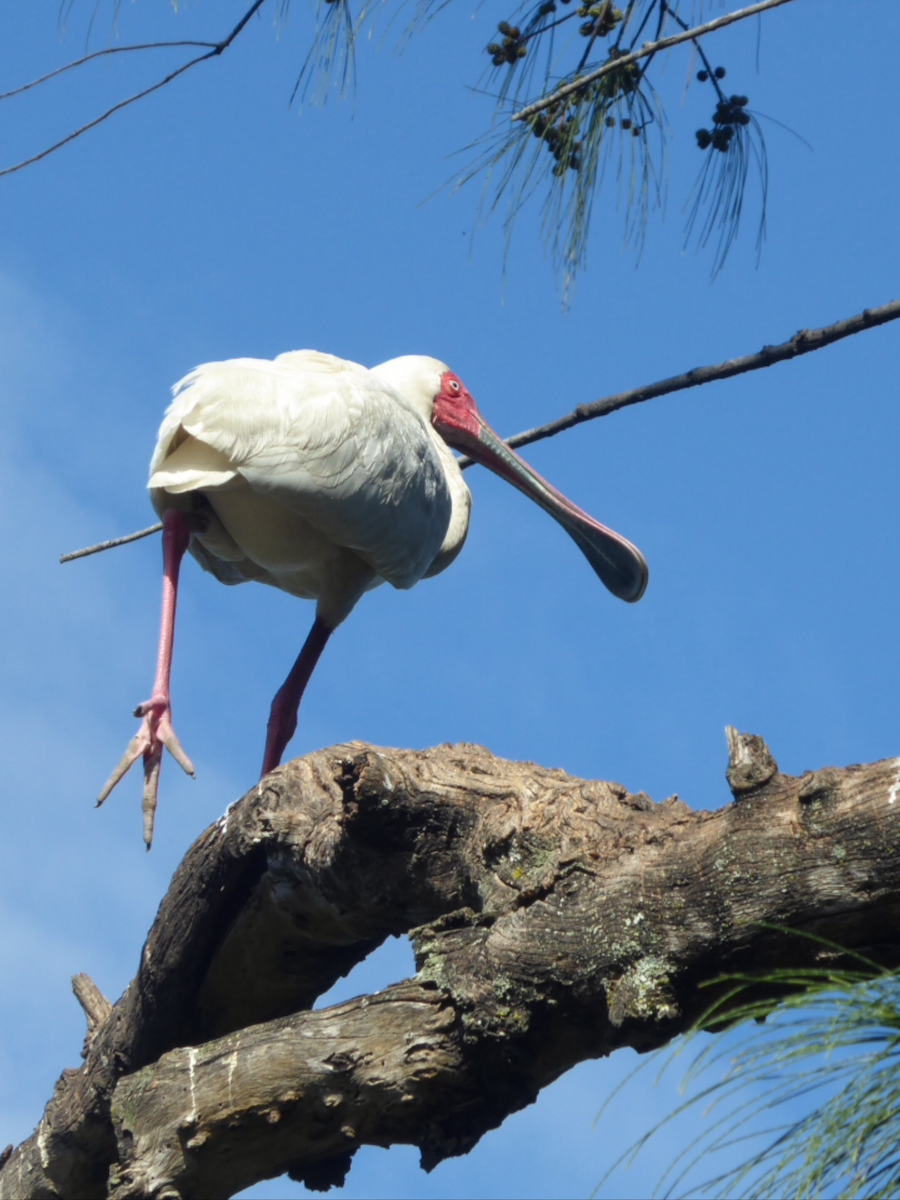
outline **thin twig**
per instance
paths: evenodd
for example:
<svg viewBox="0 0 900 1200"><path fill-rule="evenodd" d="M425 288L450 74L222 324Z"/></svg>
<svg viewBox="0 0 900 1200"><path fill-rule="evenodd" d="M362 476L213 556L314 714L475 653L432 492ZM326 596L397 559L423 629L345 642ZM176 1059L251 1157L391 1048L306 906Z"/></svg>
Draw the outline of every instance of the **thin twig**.
<svg viewBox="0 0 900 1200"><path fill-rule="evenodd" d="M713 365L694 368L682 374L631 390L612 395L578 407L572 412L554 421L518 434L506 440L511 447L521 447L549 437L587 421L602 417L636 404L681 390L732 377L740 374L774 365L823 348L845 338L900 318L900 299L880 307L864 310L856 315L828 326L812 330L801 330L786 342L772 346L765 346L760 352ZM468 466L472 460L465 459L462 465Z"/></svg>
<svg viewBox="0 0 900 1200"><path fill-rule="evenodd" d="M218 43L204 41L184 40L165 41L106 48L98 51L92 52L68 63L40 77L7 92L0 94L0 101L10 99L65 73L98 58L110 56L116 54L155 49L167 49L187 47L200 47L214 49L218 47Z"/></svg>
<svg viewBox="0 0 900 1200"><path fill-rule="evenodd" d="M57 142L34 155L0 171L0 178L14 173L43 159L104 122L117 112L159 90L188 70L202 62L221 55L240 33L252 17L267 0L255 0L238 23L222 41L208 44L213 48L182 65L154 84L113 105L95 118L81 126Z"/></svg>
<svg viewBox="0 0 900 1200"><path fill-rule="evenodd" d="M787 3L792 0L761 0L761 2L722 16L704 24L643 45L639 50L613 58L595 70L562 86L552 93L528 105L512 116L512 122L526 121L539 112L556 104L574 93L583 89L606 75L670 47L695 39L746 18Z"/></svg>
<svg viewBox="0 0 900 1200"><path fill-rule="evenodd" d="M548 438L587 421L603 417L627 407L665 395L771 366L826 347L845 338L900 318L900 299L879 307L864 310L860 313L831 325L812 330L800 330L789 340L778 345L766 346L757 353L713 365L694 368L682 374L628 391L615 394L578 407L572 412L547 424L525 431L506 439L507 446L517 448ZM66 562L139 539L161 530L163 525L157 524L139 532L61 556L60 562ZM462 470L474 464L472 459L464 457L457 460Z"/></svg>
<svg viewBox="0 0 900 1200"><path fill-rule="evenodd" d="M140 531L114 539L105 541L79 550L61 555L59 560L61 564L135 541L161 531L163 527L161 522Z"/></svg>

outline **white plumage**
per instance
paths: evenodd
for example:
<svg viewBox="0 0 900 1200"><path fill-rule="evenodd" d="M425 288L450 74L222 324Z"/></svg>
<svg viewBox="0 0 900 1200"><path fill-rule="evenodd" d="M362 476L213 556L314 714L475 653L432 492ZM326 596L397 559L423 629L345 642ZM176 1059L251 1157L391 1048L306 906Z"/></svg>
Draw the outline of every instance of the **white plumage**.
<svg viewBox="0 0 900 1200"><path fill-rule="evenodd" d="M370 370L317 351L298 351L270 360L241 359L200 366L174 387L175 398L163 421L150 470L151 500L161 517L170 508L207 515L209 528L194 535L190 552L223 583L262 581L300 597L319 600L318 612L333 628L347 616L362 593L384 581L405 589L450 564L466 538L471 499L454 457L425 415L448 368L435 360L406 357Z"/></svg>
<svg viewBox="0 0 900 1200"><path fill-rule="evenodd" d="M461 449L523 491L564 527L607 587L626 602L639 599L647 585L647 565L635 547L582 512L516 456L487 425L460 379L440 361L416 355L397 358L371 369L314 351L295 351L271 361L240 359L200 366L178 383L161 427L150 470L150 498L163 520L163 608L157 673L151 697L136 709L142 725L98 798L100 804L139 756L144 764L144 839L150 848L163 746L193 775L193 766L179 744L171 723L170 678L179 569L186 550L223 583L262 582L317 603L315 623L292 669L272 703L262 774L277 766L295 728L302 693L331 633L346 618L364 592L385 581L404 589L446 568L463 548L472 501L451 448Z"/></svg>

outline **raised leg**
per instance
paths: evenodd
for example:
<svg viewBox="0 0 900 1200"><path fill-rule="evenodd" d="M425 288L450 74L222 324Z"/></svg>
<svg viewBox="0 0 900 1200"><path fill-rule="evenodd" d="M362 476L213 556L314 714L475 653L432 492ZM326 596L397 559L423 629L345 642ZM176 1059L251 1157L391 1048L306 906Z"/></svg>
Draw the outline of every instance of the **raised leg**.
<svg viewBox="0 0 900 1200"><path fill-rule="evenodd" d="M194 768L178 741L171 723L170 682L179 573L181 563L189 544L191 534L185 514L169 509L163 517L163 558L164 564L161 626L156 676L151 697L136 708L134 715L141 718L143 723L96 800L100 806L138 758L143 756L144 781L143 802L144 839L148 850L151 846L157 800L159 773L164 745L189 776L194 776Z"/></svg>
<svg viewBox="0 0 900 1200"><path fill-rule="evenodd" d="M299 706L307 684L333 630L317 615L308 637L287 678L272 702L267 729L266 744L261 777L273 770L279 765L283 754L296 729Z"/></svg>

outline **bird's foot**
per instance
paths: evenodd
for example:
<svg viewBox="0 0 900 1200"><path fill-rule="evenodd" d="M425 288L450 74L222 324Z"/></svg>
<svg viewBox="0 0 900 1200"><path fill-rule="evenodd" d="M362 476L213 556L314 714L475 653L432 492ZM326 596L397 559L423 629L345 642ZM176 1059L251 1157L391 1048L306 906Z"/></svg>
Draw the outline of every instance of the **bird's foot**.
<svg viewBox="0 0 900 1200"><path fill-rule="evenodd" d="M158 784L163 748L167 749L187 774L196 777L193 765L181 746L171 724L171 707L167 696L155 696L135 708L134 716L142 718L142 724L98 796L97 807L102 804L138 758L143 757L144 784L142 805L144 828L144 840L149 850L152 839L158 792Z"/></svg>

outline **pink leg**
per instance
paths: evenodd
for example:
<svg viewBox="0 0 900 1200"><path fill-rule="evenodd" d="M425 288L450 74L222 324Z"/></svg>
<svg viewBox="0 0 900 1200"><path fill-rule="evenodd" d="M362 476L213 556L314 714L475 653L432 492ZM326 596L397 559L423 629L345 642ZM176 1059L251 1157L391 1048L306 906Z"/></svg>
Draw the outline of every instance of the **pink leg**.
<svg viewBox="0 0 900 1200"><path fill-rule="evenodd" d="M279 766L283 754L296 729L299 706L307 684L333 630L317 616L308 637L287 678L272 702L267 729L266 744L261 778Z"/></svg>
<svg viewBox="0 0 900 1200"><path fill-rule="evenodd" d="M189 544L191 535L185 515L175 510L168 510L163 517L163 550L164 568L161 627L156 677L150 699L139 705L133 715L142 718L142 724L98 797L97 805L102 804L117 784L139 757L143 756L144 776L143 806L144 840L149 851L152 839L162 753L164 745L186 772L193 777L194 768L175 735L171 722L170 683L179 572L181 563Z"/></svg>

